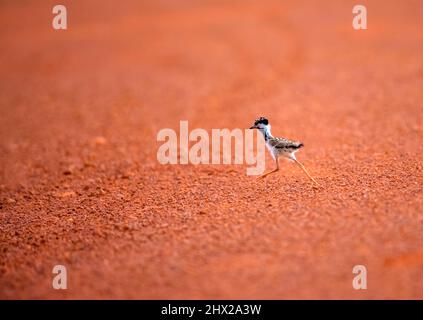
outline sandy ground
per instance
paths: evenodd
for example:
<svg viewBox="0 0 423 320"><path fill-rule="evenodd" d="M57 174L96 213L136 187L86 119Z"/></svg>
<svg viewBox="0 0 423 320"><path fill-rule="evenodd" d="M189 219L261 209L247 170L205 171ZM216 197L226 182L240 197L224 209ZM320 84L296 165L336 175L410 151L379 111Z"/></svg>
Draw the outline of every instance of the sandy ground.
<svg viewBox="0 0 423 320"><path fill-rule="evenodd" d="M53 1L2 1L0 5L0 202L0 298L331 298L423 298L423 173L423 8L420 1L365 1L368 11L368 31L354 31L351 26L353 1L106 1L63 1L68 9L68 31L54 31L51 26ZM281 172L262 180L246 175L244 165L160 165L156 159L156 133L163 128L178 129L180 120L189 120L190 128L248 128L262 114L272 120L273 134L303 141L306 147L297 155L323 187L315 189L299 169L286 161ZM68 290L57 291L52 289L52 267L58 263L68 267ZM351 286L354 265L366 265L368 273L368 290L355 291Z"/></svg>

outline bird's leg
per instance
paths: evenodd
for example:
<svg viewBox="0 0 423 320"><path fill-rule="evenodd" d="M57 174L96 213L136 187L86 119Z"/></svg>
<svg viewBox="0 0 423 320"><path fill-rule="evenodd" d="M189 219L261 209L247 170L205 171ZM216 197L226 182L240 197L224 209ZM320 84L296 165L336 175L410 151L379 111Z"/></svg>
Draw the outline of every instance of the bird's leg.
<svg viewBox="0 0 423 320"><path fill-rule="evenodd" d="M297 159L293 158L292 160L300 166L300 167L313 182L317 185L319 185L315 179L310 175L306 169Z"/></svg>
<svg viewBox="0 0 423 320"><path fill-rule="evenodd" d="M261 176L258 177L260 178L264 178L269 175L278 171L279 169L279 159L277 156L276 161L276 165L277 165L276 169L275 169L271 171L261 175Z"/></svg>

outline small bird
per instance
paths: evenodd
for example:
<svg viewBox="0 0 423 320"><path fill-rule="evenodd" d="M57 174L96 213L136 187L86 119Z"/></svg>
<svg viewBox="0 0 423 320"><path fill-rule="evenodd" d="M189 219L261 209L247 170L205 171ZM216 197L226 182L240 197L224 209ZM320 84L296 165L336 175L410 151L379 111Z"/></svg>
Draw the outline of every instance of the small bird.
<svg viewBox="0 0 423 320"><path fill-rule="evenodd" d="M304 146L303 143L289 140L284 138L273 137L271 133L271 126L267 118L261 117L259 119L255 120L254 125L249 129L257 129L263 134L266 144L266 145L276 162L277 168L260 176L262 178L267 176L278 171L279 169L279 157L284 157L295 162L306 174L314 183L318 184L314 178L309 174L305 168L296 158L295 154L298 150Z"/></svg>

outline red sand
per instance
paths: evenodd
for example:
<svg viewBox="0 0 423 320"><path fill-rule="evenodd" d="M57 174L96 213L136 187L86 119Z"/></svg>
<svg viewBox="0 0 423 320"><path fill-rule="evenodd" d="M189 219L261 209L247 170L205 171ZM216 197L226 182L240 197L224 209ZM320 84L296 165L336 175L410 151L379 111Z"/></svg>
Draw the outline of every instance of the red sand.
<svg viewBox="0 0 423 320"><path fill-rule="evenodd" d="M351 26L353 1L266 1L238 1L154 1L142 5L136 0L104 5L99 1L68 1L68 31L54 31L51 27L51 1L2 2L0 13L0 90L0 298L423 298L423 196L422 192L423 128L423 8L420 1L366 1L368 12L368 31L354 31ZM158 165L156 135L161 128L178 128L180 120L189 120L191 128L248 128L262 114L272 120L273 134L303 141L306 147L296 155L323 186L315 190L299 168L285 162L282 171L262 181L245 175L245 166ZM68 270L68 291L52 290L53 265L64 264ZM368 290L354 291L352 268L359 263L368 269Z"/></svg>

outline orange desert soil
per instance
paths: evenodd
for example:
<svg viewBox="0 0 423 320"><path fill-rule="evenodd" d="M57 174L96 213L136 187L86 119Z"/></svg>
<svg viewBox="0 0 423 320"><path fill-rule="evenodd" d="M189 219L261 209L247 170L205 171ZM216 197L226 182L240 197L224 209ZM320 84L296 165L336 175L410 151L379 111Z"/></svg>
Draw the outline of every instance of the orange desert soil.
<svg viewBox="0 0 423 320"><path fill-rule="evenodd" d="M51 27L53 1L3 1L0 5L0 232L0 298L148 298L270 298L342 298L423 298L423 89L423 7L420 1L366 1L369 29L357 31L352 28L352 1L89 1L67 1L68 31L56 31ZM306 147L296 154L322 187L315 189L298 167L284 160L281 172L262 180L246 175L246 165L160 165L157 160L157 132L163 128L179 129L179 120L188 120L190 128L248 128L259 115L269 117L275 135L303 141ZM67 266L68 290L52 289L53 268L57 263ZM367 269L367 290L353 290L353 266L364 265ZM267 154L267 169L275 167Z"/></svg>

